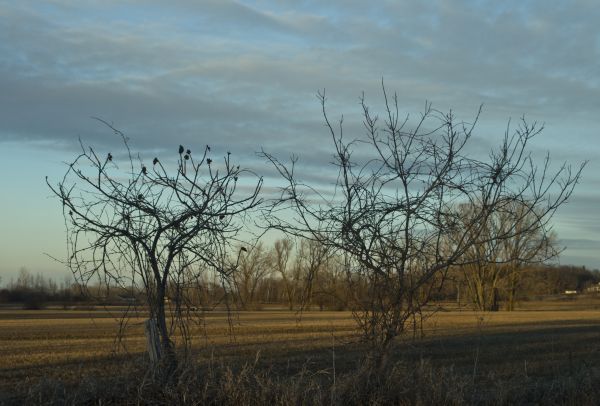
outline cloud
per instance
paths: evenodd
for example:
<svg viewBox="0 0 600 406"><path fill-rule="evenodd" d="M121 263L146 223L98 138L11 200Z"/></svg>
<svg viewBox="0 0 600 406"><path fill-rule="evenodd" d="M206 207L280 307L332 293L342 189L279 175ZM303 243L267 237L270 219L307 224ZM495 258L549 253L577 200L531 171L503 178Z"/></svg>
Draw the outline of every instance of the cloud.
<svg viewBox="0 0 600 406"><path fill-rule="evenodd" d="M534 115L568 115L569 110L588 117L597 111L599 89L588 82L599 63L592 50L587 57L574 58L572 31L556 25L560 10L544 7L544 13L531 23L531 11L499 12L487 17L485 8L453 6L428 7L387 4L377 13L355 3L345 7L290 10L278 10L273 3L262 2L253 6L233 1L177 2L168 10L155 1L140 25L136 1L120 7L125 15L112 15L108 6L83 5L58 8L59 19L34 7L4 8L3 36L12 39L1 46L6 57L1 74L4 81L13 84L11 95L30 96L25 100L0 100L3 106L28 104L33 113L25 117L14 116L11 127L0 130L0 137L36 137L28 116L39 122L39 127L56 129L53 135L74 133L68 122L85 131L82 118L94 113L116 122L124 116L147 134L156 129L159 114L165 126L178 131L206 122L208 127L232 130L230 122L257 128L274 129L293 140L303 122L319 122L318 107L312 96L318 88L328 87L332 112L359 113L356 103L361 90L366 90L369 98L380 98L379 77L384 76L389 87L400 91L401 106L412 112L427 98L443 109L450 107L470 113L482 102L491 103L490 115L495 119L506 112L525 112L531 109ZM576 33L589 43L589 25L584 22ZM156 142L160 137L151 136L143 142ZM580 19L582 13L570 16Z"/></svg>

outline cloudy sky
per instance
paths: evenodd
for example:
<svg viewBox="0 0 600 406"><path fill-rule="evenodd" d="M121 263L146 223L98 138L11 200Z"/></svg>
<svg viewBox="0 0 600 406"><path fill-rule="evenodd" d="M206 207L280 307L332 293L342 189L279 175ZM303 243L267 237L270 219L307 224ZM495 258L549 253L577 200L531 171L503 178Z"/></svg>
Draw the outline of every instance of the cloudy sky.
<svg viewBox="0 0 600 406"><path fill-rule="evenodd" d="M538 153L549 151L554 163L590 161L570 202L555 218L555 230L566 249L560 262L600 269L600 136L600 9L596 1L353 1L286 1L174 0L170 1L0 0L0 275L5 281L22 266L34 271L61 273L63 268L44 254L65 257L65 239L60 207L45 185L45 176L58 181L67 161L78 152L78 138L101 151L118 150L118 138L91 117L102 117L126 133L134 149L150 156L173 153L179 144L200 148L209 143L216 151L231 151L237 160L259 172L267 167L254 153L262 147L284 158L294 152L309 169L327 163L331 149L315 93L326 88L330 115L334 118L344 115L349 133L361 136L359 96L363 93L374 109L381 105L381 79L390 91L397 91L402 112L418 114L427 99L439 110L453 109L459 118L469 121L483 102L484 109L475 137L484 145L498 143L509 120L523 116L545 123L545 129L532 146Z"/></svg>

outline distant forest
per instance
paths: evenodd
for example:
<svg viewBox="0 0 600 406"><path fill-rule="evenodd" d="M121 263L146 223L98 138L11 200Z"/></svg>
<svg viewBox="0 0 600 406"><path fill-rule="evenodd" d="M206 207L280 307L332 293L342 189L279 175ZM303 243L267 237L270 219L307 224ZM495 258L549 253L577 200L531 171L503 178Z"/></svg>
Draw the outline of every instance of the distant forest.
<svg viewBox="0 0 600 406"><path fill-rule="evenodd" d="M187 287L188 307L209 310L226 302L241 310L259 310L266 306L276 306L292 310L314 309L321 310L351 310L351 303L362 295L366 296L366 282L357 279L348 284L338 257L316 258L320 254L303 242L292 254L292 245L283 245L279 240L271 251L258 244L243 260L233 285L224 286L216 276L212 278L207 275L194 286ZM95 305L146 305L143 292L137 289L92 283L85 286L68 277L58 281L41 273L34 274L22 268L16 280L12 279L0 291L0 305L15 305L25 309L41 309L47 306L62 306L66 308ZM540 300L551 295L580 293L599 294L600 270L590 270L583 266L536 264L521 270L516 294L517 308L520 301ZM476 297L469 287L468 275L464 269L455 268L448 271L442 283L436 283L432 297L435 302L452 302L460 305L478 308ZM494 287L498 308L481 310L495 310L508 309L509 288L500 271Z"/></svg>

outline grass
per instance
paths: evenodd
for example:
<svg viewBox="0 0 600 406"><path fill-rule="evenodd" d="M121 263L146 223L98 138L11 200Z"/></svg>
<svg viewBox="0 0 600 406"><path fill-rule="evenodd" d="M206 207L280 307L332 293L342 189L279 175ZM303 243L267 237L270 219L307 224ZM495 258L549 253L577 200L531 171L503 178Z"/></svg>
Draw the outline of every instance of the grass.
<svg viewBox="0 0 600 406"><path fill-rule="evenodd" d="M558 403L592 404L600 399L600 310L595 300L583 300L527 303L522 310L511 312L481 313L463 310L439 311L424 324L424 338L415 340L408 336L398 340L387 359L376 366L365 355L368 348L359 342L351 315L346 312L305 312L299 321L295 313L284 311L241 312L230 321L224 312L207 312L202 322L195 327L192 352L178 381L168 392L156 392L145 372L143 316L129 319L122 341L115 340L119 329L119 312L60 310L26 311L0 310L0 403L20 403L25 400L35 403L77 403L107 395L103 402L122 403L126 401L148 403L153 399L160 403L182 402L193 403L254 404L273 401L277 404L330 403L338 404L385 403L427 404L438 403ZM147 391L149 398L139 397Z"/></svg>

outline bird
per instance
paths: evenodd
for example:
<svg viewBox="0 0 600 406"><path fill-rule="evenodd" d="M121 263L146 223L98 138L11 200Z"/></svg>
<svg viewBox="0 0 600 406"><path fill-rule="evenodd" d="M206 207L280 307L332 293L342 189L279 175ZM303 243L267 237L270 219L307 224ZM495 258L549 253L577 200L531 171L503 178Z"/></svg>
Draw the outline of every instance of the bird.
<svg viewBox="0 0 600 406"><path fill-rule="evenodd" d="M184 152L184 148L181 144L179 147L179 154L182 154Z"/></svg>
<svg viewBox="0 0 600 406"><path fill-rule="evenodd" d="M225 217L224 213L223 215L222 213L219 217L219 219L223 220Z"/></svg>
<svg viewBox="0 0 600 406"><path fill-rule="evenodd" d="M109 151L107 158L108 161L112 161L113 157L111 153Z"/></svg>
<svg viewBox="0 0 600 406"><path fill-rule="evenodd" d="M153 165L156 165L159 161L157 157L156 156L153 160Z"/></svg>
<svg viewBox="0 0 600 406"><path fill-rule="evenodd" d="M209 157L207 160L207 164L209 165L213 162L212 161Z"/></svg>
<svg viewBox="0 0 600 406"><path fill-rule="evenodd" d="M247 249L245 247L241 247L240 250L240 251L247 252Z"/></svg>
<svg viewBox="0 0 600 406"><path fill-rule="evenodd" d="M187 149L186 153L187 155L191 155L191 150L189 149Z"/></svg>
<svg viewBox="0 0 600 406"><path fill-rule="evenodd" d="M142 172L145 176L147 173L147 168L144 166L142 166Z"/></svg>
<svg viewBox="0 0 600 406"><path fill-rule="evenodd" d="M185 154L184 157L185 160L189 160L189 158L190 158L188 154Z"/></svg>
<svg viewBox="0 0 600 406"><path fill-rule="evenodd" d="M143 200L143 195L142 194L138 194L138 200Z"/></svg>

